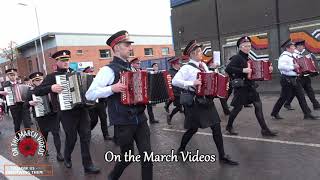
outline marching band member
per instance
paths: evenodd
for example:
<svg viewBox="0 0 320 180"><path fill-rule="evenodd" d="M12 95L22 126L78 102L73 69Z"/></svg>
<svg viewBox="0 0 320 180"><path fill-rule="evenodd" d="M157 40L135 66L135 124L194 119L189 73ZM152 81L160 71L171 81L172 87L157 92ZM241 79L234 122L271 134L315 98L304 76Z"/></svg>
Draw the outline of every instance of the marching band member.
<svg viewBox="0 0 320 180"><path fill-rule="evenodd" d="M180 94L182 90L181 88L176 86L172 86L174 95L174 100L172 101L170 99L168 103L167 101L166 104L165 108L168 113L169 113L169 106L171 103L169 102L172 102L175 107L170 114L167 115L167 124L170 125L171 125L171 122L172 118L177 112L182 111L182 106L180 103ZM170 62L171 68L169 69L169 73L173 79L174 77L179 70L181 66L180 63L180 58L178 57L173 57L169 59L168 60L169 64Z"/></svg>
<svg viewBox="0 0 320 180"><path fill-rule="evenodd" d="M149 118L149 121L151 124L158 123L160 122L157 120L155 120L153 110L153 104L149 104L151 103L147 104L147 110ZM157 72L158 72L158 70L159 68L157 63L153 63L151 67L152 67L152 71Z"/></svg>
<svg viewBox="0 0 320 180"><path fill-rule="evenodd" d="M64 163L65 167L70 168L72 167L71 156L72 153L77 140L77 134L79 134L80 139L82 162L85 173L91 174L95 174L100 172L99 168L95 167L92 161L90 153L90 143L91 135L90 124L90 120L87 109L81 105L70 110L61 111L59 107L58 113L62 123L66 136L64 154ZM58 98L58 94L62 92L63 89L61 85L57 84L55 76L65 74L70 70L69 65L69 61L71 53L67 50L62 50L53 54L51 58L56 59L57 71L47 75L39 86L35 87L34 91L35 95L40 96L46 95L50 93L52 102L54 104L59 105Z"/></svg>
<svg viewBox="0 0 320 180"><path fill-rule="evenodd" d="M242 36L237 42L237 46L239 50L238 54L233 56L230 63L226 66L226 71L231 77L232 81L231 83L233 87L234 92L234 96L231 105L233 108L230 114L227 126L226 127L226 131L231 135L237 135L238 133L234 131L233 127L233 123L235 119L241 110L243 106L249 104L253 103L255 110L255 114L261 128L261 134L264 136L276 136L276 133L270 130L267 125L265 121L262 109L262 103L259 94L256 90L256 85L254 81L248 79L248 73L252 73L252 69L248 68L247 62L249 53L251 49L251 39L247 36ZM243 81L243 85L236 87L232 82L235 82L235 80L240 80L237 82ZM272 70L272 67L269 68Z"/></svg>
<svg viewBox="0 0 320 180"><path fill-rule="evenodd" d="M310 74L305 74L299 77L298 76L298 80L301 84L301 85L308 96L313 105L314 110L316 110L320 109L320 105L318 101L315 97L315 94L311 84L311 81ZM309 52L305 49L305 40L302 40L295 42L296 48L294 55L296 58L307 57L312 58L312 60L316 60L315 59L314 55ZM286 108L289 110L294 110L290 105L294 97L294 96L292 93L291 96L289 98L286 102L284 106Z"/></svg>
<svg viewBox="0 0 320 180"><path fill-rule="evenodd" d="M134 142L135 142L142 159L144 159L144 152L151 153L150 134L150 130L147 122L147 118L144 112L145 108L145 105L125 105L121 103L121 92L126 92L126 86L120 82L120 72L132 71L131 66L128 60L132 47L131 43L134 43L129 38L128 31L119 31L111 36L106 42L112 49L114 53L113 61L108 65L101 68L98 73L86 94L86 98L93 101L99 98L108 98L108 113L110 117L110 121L111 125L114 125L114 129L117 139L117 143L120 147L122 158L123 159L125 154L130 151L134 154ZM115 180L119 179L123 172L130 163L123 160L116 163L115 167L108 176L108 180ZM153 180L153 164L152 162L141 160L142 174L142 180Z"/></svg>
<svg viewBox="0 0 320 180"><path fill-rule="evenodd" d="M281 78L280 81L281 87L282 87L280 96L273 108L271 115L274 119L284 119L278 115L281 108L285 102L290 96L291 92L293 95L297 97L300 106L304 114L304 119L309 120L315 120L319 118L317 117L312 114L310 109L307 104L302 88L300 81L297 81L297 77L298 75L295 71L296 68L300 68L298 64L294 63L294 59L293 54L295 51L295 46L294 42L293 43L290 38L281 45L281 46L284 50L284 51L280 56L278 62L278 68L281 74Z"/></svg>
<svg viewBox="0 0 320 180"><path fill-rule="evenodd" d="M34 90L30 89L28 92L27 96L27 100L24 104L24 108L27 109L31 108L30 107L31 105L32 109L32 113L36 120L40 129L40 131L44 137L47 143L49 131L50 132L51 132L53 136L55 148L56 148L57 155L56 157L58 161L64 161L64 159L61 153L61 143L59 131L60 131L60 122L58 118L57 117L57 112L52 111L48 114L44 116L40 117L36 117L35 111L35 107L38 103L39 102L33 100L32 95L34 94ZM43 73L39 72L35 72L29 75L30 83L33 87L39 86L42 83L43 79ZM26 114L25 117L29 117L30 119L30 114ZM48 150L47 151L47 155L49 155Z"/></svg>
<svg viewBox="0 0 320 180"><path fill-rule="evenodd" d="M210 127L212 130L212 136L218 150L220 162L231 165L238 165L238 162L232 160L229 156L225 154L222 135L221 133L220 118L216 109L212 98L206 98L206 101L202 101L203 98L196 96L195 93L196 86L201 85L201 80L197 78L197 72L209 72L208 68L205 63L201 63L202 55L202 45L198 44L195 40L190 41L184 51L184 55L188 55L190 59L189 63L181 67L181 69L177 72L172 81L173 85L184 89L184 92L196 97L191 99L192 102L189 102L184 106L185 118L184 128L188 130L184 134L182 138L180 146L178 150L179 154L183 153L188 143L191 139L193 135L197 132L199 128L206 128ZM182 95L180 98L183 99Z"/></svg>
<svg viewBox="0 0 320 180"><path fill-rule="evenodd" d="M18 87L19 84L17 80L18 74L17 69L11 68L12 69L7 69L5 72L9 79L9 81L6 81L3 85L3 86L0 90L0 94L4 96L8 95L8 94L5 90L4 92L4 87L12 87L12 89L16 95L16 98L14 99L15 103L15 105L9 106L10 111L12 116L14 125L14 130L16 134L20 129L21 123L23 122L25 128L29 128L31 127L31 123L30 119L24 117L24 114L27 113L23 111L25 110L23 107L24 102L23 101L21 98L22 92L21 93ZM28 111L30 114L29 110Z"/></svg>

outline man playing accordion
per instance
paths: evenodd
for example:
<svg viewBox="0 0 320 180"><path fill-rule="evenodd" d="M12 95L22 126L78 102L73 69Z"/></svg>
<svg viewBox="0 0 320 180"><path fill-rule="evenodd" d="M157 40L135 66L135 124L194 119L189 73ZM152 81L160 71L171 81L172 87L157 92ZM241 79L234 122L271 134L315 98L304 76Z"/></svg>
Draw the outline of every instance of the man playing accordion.
<svg viewBox="0 0 320 180"><path fill-rule="evenodd" d="M47 143L49 131L50 132L52 133L57 154L56 157L58 161L64 161L64 159L61 153L61 146L60 133L59 135L60 129L60 122L57 115L57 112L52 111L51 101L50 103L48 96L42 96L47 98L45 99L41 99L42 103L36 100L43 97L35 96L34 95L34 90L31 88L28 92L27 96L27 100L24 104L24 108L28 111L31 105L33 114L32 113L36 120L40 129L40 131L44 137ZM43 73L39 72L35 72L29 75L30 83L33 87L39 86L42 83L43 79ZM37 112L37 109L36 109L39 104L43 105L42 109L38 110L42 112L40 117ZM30 118L30 114L29 113L25 115L26 118ZM47 102L48 106L44 106ZM47 150L47 152L47 157L49 154ZM45 103L44 100L48 100ZM48 108L49 109L44 109L44 108Z"/></svg>
<svg viewBox="0 0 320 180"><path fill-rule="evenodd" d="M71 155L75 146L77 140L77 136L79 133L81 148L82 163L84 168L85 173L91 174L95 174L100 172L99 168L95 167L92 161L90 151L90 141L91 137L90 122L88 111L85 106L80 106L67 110L61 111L61 103L62 99L58 99L59 94L61 94L67 88L63 88L61 84L57 84L56 77L61 75L65 75L69 73L72 69L69 68L69 60L71 57L71 52L67 50L58 51L52 55L52 59L56 60L57 69L56 71L46 76L43 81L39 86L35 87L34 92L36 96L42 96L46 95L50 93L54 111L58 111L59 117L61 120L66 136L64 154L64 164L66 168L72 168Z"/></svg>
<svg viewBox="0 0 320 180"><path fill-rule="evenodd" d="M121 82L121 73L128 72L132 72L133 70L128 60L132 48L131 43L134 43L129 38L128 31L119 31L108 38L107 43L112 49L114 53L113 61L108 65L101 68L98 73L86 94L87 99L94 101L99 98L108 98L107 103L111 126L114 125L114 132L116 137L117 143L120 147L122 158L121 156L122 161L116 163L114 168L109 175L107 179L112 180L119 179L126 167L130 165L131 162L123 161L124 155L130 151L134 154L134 142L135 142L142 159L144 159L144 152L151 153L150 134L150 130L147 122L147 118L144 112L146 107L144 104L128 105L121 103L121 93L126 92L126 85ZM152 180L153 176L153 164L149 161L141 160L142 172L142 180Z"/></svg>
<svg viewBox="0 0 320 180"><path fill-rule="evenodd" d="M315 97L315 94L311 84L311 78L313 74L305 73L306 74L301 74L299 78L298 76L298 82L299 80L302 86L309 98L313 105L314 110L320 109L320 105L318 101ZM295 58L305 58L307 62L308 61L313 61L314 64L315 62L314 63L315 58L314 55L309 52L305 49L305 41L303 40L302 40L295 42L296 48L296 49L294 54ZM288 100L286 102L284 106L286 108L289 110L293 110L292 106L291 108L291 103L294 97L294 94L292 93ZM318 75L318 72L314 74Z"/></svg>

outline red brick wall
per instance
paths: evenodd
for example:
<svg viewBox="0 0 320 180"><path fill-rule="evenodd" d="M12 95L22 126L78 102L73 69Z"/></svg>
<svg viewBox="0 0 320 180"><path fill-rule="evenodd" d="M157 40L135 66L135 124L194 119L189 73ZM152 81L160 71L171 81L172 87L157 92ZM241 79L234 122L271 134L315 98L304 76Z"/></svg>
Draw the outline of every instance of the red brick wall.
<svg viewBox="0 0 320 180"><path fill-rule="evenodd" d="M97 73L99 69L107 64L109 64L112 58L106 59L101 59L99 50L104 49L111 49L108 45L104 46L67 46L65 47L61 46L49 49L45 51L46 65L48 73L53 72L52 67L55 61L49 57L57 51L66 49L71 51L71 57L70 62L77 62L92 61L95 68L95 73ZM162 58L168 56L162 56L161 52L161 48L165 47L169 47L169 56L174 56L174 51L172 45L133 45L134 57L140 58L141 60L156 59ZM36 55L34 55L27 59L19 58L18 63L18 70L22 76L28 76L29 74L38 70L37 68ZM153 56L144 56L144 48L153 48ZM32 61L32 72L29 71L28 62L30 58ZM39 51L40 63L40 71L42 71L42 55ZM82 54L77 54L77 50L82 50ZM111 51L113 56L112 50Z"/></svg>

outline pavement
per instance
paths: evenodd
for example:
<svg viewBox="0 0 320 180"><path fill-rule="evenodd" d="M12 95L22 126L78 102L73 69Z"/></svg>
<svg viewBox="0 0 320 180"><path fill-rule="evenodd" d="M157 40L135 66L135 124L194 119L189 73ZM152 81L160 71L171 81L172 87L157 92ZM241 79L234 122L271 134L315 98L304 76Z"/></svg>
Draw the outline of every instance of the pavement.
<svg viewBox="0 0 320 180"><path fill-rule="evenodd" d="M276 121L271 119L270 114L273 106L279 95L278 94L270 95L263 94L261 97L266 121L270 128L279 132L279 136L272 138L264 138L260 133L260 128L254 114L254 108L244 108L235 120L234 127L239 134L238 136L232 136L224 135L224 140L225 150L233 159L240 162L240 166L231 166L220 164L217 157L217 161L213 162L184 162L180 160L177 162L154 162L154 180L161 180L255 180L285 180L289 179L296 180L314 180L319 179L320 175L320 120L315 121L309 120L303 120L303 114L296 99L293 101L292 106L296 109L293 111L281 110L280 115L286 119ZM80 153L80 148L79 137L72 156L73 167L70 169L65 168L62 162L57 162L55 157L56 153L53 143L53 137L49 135L48 145L50 157L42 158L35 164L43 164L50 165L53 170L53 176L28 176L28 179L34 179L49 180L53 179L84 180L102 180L107 179L107 176L114 166L115 162L106 162L104 157L106 152L112 152L119 155L119 147L115 145L112 141L104 141L102 135L99 124L92 132L91 145L91 153L94 163L101 168L101 173L97 175L85 175L83 170ZM153 108L156 119L161 123L150 125L152 149L155 154L169 154L173 148L175 151L179 146L184 131L183 124L183 114L178 113L173 118L171 127L166 124L166 114L162 104L159 104ZM0 130L2 133L0 136L0 179L16 179L14 180L26 179L27 176L5 176L3 170L3 165L9 162L16 164L26 163L12 157L9 147L10 142L14 136L12 119L7 116L0 123ZM198 148L200 154L217 155L217 151L211 135L211 128L206 129L199 129L198 133L194 136L188 145L186 150L196 153ZM137 180L141 179L141 164L137 162L131 164L124 172L120 179L125 180ZM221 118L221 125L224 134L228 116L224 116L219 100L215 103ZM62 149L63 151L65 135L61 129ZM320 111L313 111L314 114L320 115ZM113 128L109 127L110 134L113 134ZM311 102L307 99L311 109Z"/></svg>

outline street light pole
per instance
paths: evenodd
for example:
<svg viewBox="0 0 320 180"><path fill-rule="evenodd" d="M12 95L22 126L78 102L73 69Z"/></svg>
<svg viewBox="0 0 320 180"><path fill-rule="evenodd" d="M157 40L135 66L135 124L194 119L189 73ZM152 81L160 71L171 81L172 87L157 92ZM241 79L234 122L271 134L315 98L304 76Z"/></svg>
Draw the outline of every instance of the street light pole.
<svg viewBox="0 0 320 180"><path fill-rule="evenodd" d="M40 30L38 15L37 10L35 5L33 5L34 7L35 13L37 24L38 33L40 44L42 55L43 62L43 66L44 74L47 75L46 61L45 58L43 44L41 35ZM22 3L18 3L18 5L24 6L28 6L28 4Z"/></svg>

